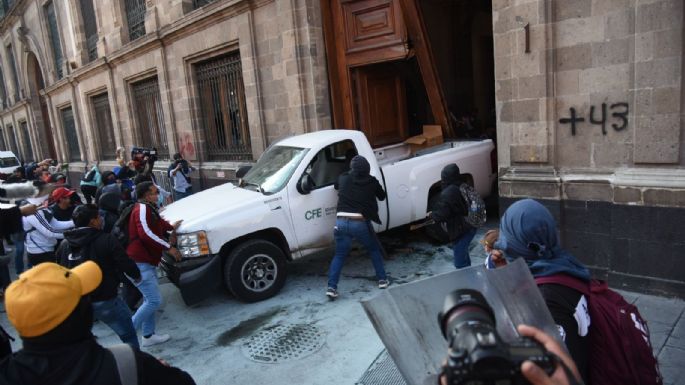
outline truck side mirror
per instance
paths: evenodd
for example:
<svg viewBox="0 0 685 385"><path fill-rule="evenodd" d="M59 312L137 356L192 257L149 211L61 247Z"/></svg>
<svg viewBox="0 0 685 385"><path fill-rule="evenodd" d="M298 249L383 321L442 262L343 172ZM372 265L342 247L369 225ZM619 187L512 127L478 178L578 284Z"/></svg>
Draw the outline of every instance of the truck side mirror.
<svg viewBox="0 0 685 385"><path fill-rule="evenodd" d="M299 180L297 185L297 189L301 194L305 195L309 194L312 190L314 186L311 176L307 173L304 173Z"/></svg>
<svg viewBox="0 0 685 385"><path fill-rule="evenodd" d="M245 165L247 166L242 166L238 168L235 175L237 179L244 177L244 175L253 167L250 165Z"/></svg>

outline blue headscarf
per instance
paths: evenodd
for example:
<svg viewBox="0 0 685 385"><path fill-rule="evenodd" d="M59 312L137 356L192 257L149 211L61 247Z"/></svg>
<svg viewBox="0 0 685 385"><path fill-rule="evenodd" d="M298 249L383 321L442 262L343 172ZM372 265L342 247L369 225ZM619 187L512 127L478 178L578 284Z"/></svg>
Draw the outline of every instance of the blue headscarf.
<svg viewBox="0 0 685 385"><path fill-rule="evenodd" d="M516 202L507 209L501 220L499 237L493 248L504 250L505 257L510 261L520 257L524 258L534 277L540 277L563 273L573 276L586 281L590 280L589 270L571 254L559 246L556 223L551 214L543 205L533 199L525 199Z"/></svg>

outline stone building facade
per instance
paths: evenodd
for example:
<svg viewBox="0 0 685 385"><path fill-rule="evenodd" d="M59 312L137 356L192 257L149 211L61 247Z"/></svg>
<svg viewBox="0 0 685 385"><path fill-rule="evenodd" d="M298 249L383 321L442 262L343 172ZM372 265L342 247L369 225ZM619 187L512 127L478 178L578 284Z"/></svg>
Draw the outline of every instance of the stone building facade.
<svg viewBox="0 0 685 385"><path fill-rule="evenodd" d="M493 17L500 181L501 210L517 198L534 197L543 200L560 221L562 243L576 255L615 285L623 284L649 291L685 295L685 266L680 262L685 239L685 114L683 1L679 0L583 0L561 1L533 0L493 0Z"/></svg>
<svg viewBox="0 0 685 385"><path fill-rule="evenodd" d="M155 146L160 152L159 168L164 169L172 153L180 152L202 170L198 188L205 188L229 179L239 164L255 160L273 140L287 135L331 128L323 41L317 0L73 0L57 1L35 0L3 0L4 17L0 23L0 65L4 95L0 122L3 144L17 152L23 160L51 157L69 163L72 180L78 180L88 162L99 160L104 168L113 168L116 147Z"/></svg>

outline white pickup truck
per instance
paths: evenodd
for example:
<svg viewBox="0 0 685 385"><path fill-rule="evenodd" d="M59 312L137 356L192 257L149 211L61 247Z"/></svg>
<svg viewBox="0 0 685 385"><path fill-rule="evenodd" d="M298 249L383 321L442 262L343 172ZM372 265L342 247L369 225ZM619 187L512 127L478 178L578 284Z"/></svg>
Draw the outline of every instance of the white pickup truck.
<svg viewBox="0 0 685 385"><path fill-rule="evenodd" d="M270 146L242 178L240 185L228 183L197 193L170 205L162 212L162 216L171 222L182 218L183 222L178 231L178 247L184 258L178 263L166 254L162 260L162 267L170 279L180 290L186 304L191 305L200 301L222 282L240 300L250 302L264 300L277 294L285 283L287 262L332 246L338 194L333 185L339 175L348 169L350 155L356 153L365 157L371 165L370 173L378 179L387 192L387 200L378 204L382 225L373 224L377 233L424 219L429 209L429 199L440 191L440 173L445 164L456 163L467 180L484 197L489 195L496 179L496 170L493 164L494 145L491 140L467 141L451 141L412 153L408 145L401 143L373 150L362 132L350 130L326 130L286 138Z"/></svg>

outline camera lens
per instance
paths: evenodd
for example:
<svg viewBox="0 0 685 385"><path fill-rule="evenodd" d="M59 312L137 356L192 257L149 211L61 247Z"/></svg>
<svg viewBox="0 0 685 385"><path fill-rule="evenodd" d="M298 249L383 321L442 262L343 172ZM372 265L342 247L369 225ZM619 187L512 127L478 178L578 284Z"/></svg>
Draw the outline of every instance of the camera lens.
<svg viewBox="0 0 685 385"><path fill-rule="evenodd" d="M494 312L480 292L470 289L459 289L447 295L442 311L438 316L442 333L445 338L449 339L448 331L454 330L461 324L465 322L476 322L489 325L494 331L495 323Z"/></svg>

